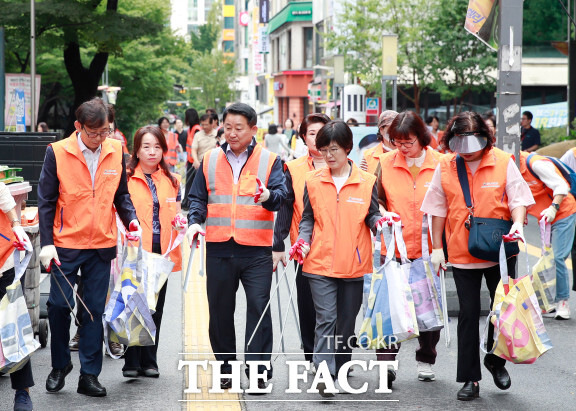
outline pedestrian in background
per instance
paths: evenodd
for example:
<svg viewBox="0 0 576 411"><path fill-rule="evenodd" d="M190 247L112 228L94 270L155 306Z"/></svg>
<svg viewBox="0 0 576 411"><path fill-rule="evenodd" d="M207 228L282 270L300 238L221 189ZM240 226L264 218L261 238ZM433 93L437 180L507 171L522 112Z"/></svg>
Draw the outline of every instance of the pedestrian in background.
<svg viewBox="0 0 576 411"><path fill-rule="evenodd" d="M362 170L371 174L375 174L379 161L380 154L394 150L395 148L390 142L388 131L394 119L398 114L398 112L391 110L386 110L380 114L378 126L378 140L382 143L365 151L359 166Z"/></svg>
<svg viewBox="0 0 576 411"><path fill-rule="evenodd" d="M475 217L500 218L514 221L509 233L516 233L522 236L527 207L534 203L530 190L520 173L511 155L493 147L494 142L491 132L479 114L472 112L462 112L449 121L443 140L444 146L453 152L441 158L424 199L421 210L432 216L432 246L431 262L435 273L446 264L441 235L445 229L449 260L452 265L459 303L458 327L457 382L465 383L457 394L458 400L468 401L479 397L479 384L481 373L479 349L480 343L479 329L481 281L484 275L490 295L492 308L496 289L501 277L499 264L474 257L468 251L469 232L465 225L469 215L457 173L457 155L463 159L466 169ZM492 375L497 387L504 390L510 388L511 380L505 366L507 361L493 354L487 354L484 359L484 365ZM514 279L516 271L516 256L507 259L508 273ZM493 344L494 326L489 324L487 341L489 351Z"/></svg>
<svg viewBox="0 0 576 411"><path fill-rule="evenodd" d="M545 217L547 223L551 224L551 240L556 270L556 291L555 306L546 315L561 320L566 320L570 318L570 308L568 303L570 292L570 281L566 261L572 248L575 234L576 214L576 202L569 192L570 187L560 172L552 162L544 157L535 154L530 157L530 164L532 172L527 168L529 152L520 151L520 170L530 189L536 204L528 209L528 213L539 219Z"/></svg>
<svg viewBox="0 0 576 411"><path fill-rule="evenodd" d="M178 142L183 149L186 148L187 132L184 128L183 121L179 118L177 118L174 123L174 133L176 134ZM179 152L178 161L181 162L186 162L186 153L184 149L182 152Z"/></svg>
<svg viewBox="0 0 576 411"><path fill-rule="evenodd" d="M289 233L291 245L295 244L298 236L298 229L301 219L304 206L303 199L306 173L326 166L325 159L315 146L317 132L331 120L324 114L317 113L306 116L299 128L300 136L304 141L308 149L308 155L288 162L284 166L287 195L278 212L274 228L274 240L272 249L273 261L273 269L276 270L279 262L286 266L287 264L284 241ZM300 333L302 338L305 359L311 363L311 370L314 365L313 359L316 318L316 314L308 279L302 275L302 266L295 261L295 265L298 269L296 273L296 286Z"/></svg>
<svg viewBox="0 0 576 411"><path fill-rule="evenodd" d="M170 171L173 172L176 170L176 165L178 161L178 153L184 151L178 142L177 135L169 130L170 126L169 121L167 117L161 117L158 121L158 126L162 131L165 137L168 146L168 150L165 157L166 161L170 167Z"/></svg>
<svg viewBox="0 0 576 411"><path fill-rule="evenodd" d="M47 124L48 123L43 122L39 122L37 128L37 132L49 132L49 128Z"/></svg>
<svg viewBox="0 0 576 411"><path fill-rule="evenodd" d="M102 367L103 316L110 275L111 262L116 256L117 231L115 211L133 235L139 236L141 231L127 186L125 165L120 142L107 138L111 133L108 117L108 108L100 98L95 98L80 105L76 112L75 130L69 137L48 146L39 181L38 192L38 203L41 250L39 257L43 266L49 271L53 263L59 266L50 277L50 293L47 304L51 338L52 369L46 381L46 389L50 392L60 391L64 386L66 377L73 368L68 344L70 339L70 306L74 307L73 290L68 283L74 286L79 268L82 273L83 299L94 321L86 311L80 320L79 356L81 367L77 393L99 397L107 395L106 389L97 381ZM66 276L67 282L59 272Z"/></svg>
<svg viewBox="0 0 576 411"><path fill-rule="evenodd" d="M285 162L292 153L292 151L288 145L284 134L278 133L278 128L276 124L270 124L268 128L268 133L264 137L264 146L270 151L274 153L280 157Z"/></svg>
<svg viewBox="0 0 576 411"><path fill-rule="evenodd" d="M576 148L572 148L567 151L560 159L563 163L570 167L572 170L576 170ZM575 231L575 235L571 252L571 258L572 262L576 262L576 229ZM573 265L572 270L573 274L572 291L576 291L576 271Z"/></svg>
<svg viewBox="0 0 576 411"><path fill-rule="evenodd" d="M422 229L423 213L420 209L427 190L442 155L428 146L432 138L421 118L416 114L410 111L405 111L396 116L389 129L390 141L397 149L379 156L380 170L378 176L378 199L382 215L391 221L395 218L401 218L403 228L402 231L407 250L407 256L411 261L422 257ZM417 376L420 381L435 381L435 374L431 367L435 362L437 354L436 347L440 337L440 330L434 331L420 332L418 338L419 346L416 351L417 371ZM394 348L377 349L377 359L381 361L394 361L401 345L397 343ZM383 248L381 257L385 260L386 252ZM390 379L394 380L396 376L394 371ZM397 259L401 255L397 252Z"/></svg>
<svg viewBox="0 0 576 411"><path fill-rule="evenodd" d="M541 143L541 139L539 131L531 125L533 118L533 114L529 111L523 111L521 119L521 150L524 151L531 152L536 151L539 147Z"/></svg>
<svg viewBox="0 0 576 411"><path fill-rule="evenodd" d="M146 126L138 129L134 136L134 145L131 158L127 166L128 187L137 215L142 227L142 245L144 250L159 254L165 254L177 235L177 231L173 229L173 223L177 223L176 217L180 212L181 191L180 186L180 175L170 172L164 156L168 149L164 135L158 127L152 126ZM152 316L156 329L155 346L127 347L124 357L123 377L135 378L140 375L157 379L160 375L157 360L157 355L163 311L168 280L159 292L155 311ZM180 245L170 252L169 257L174 263L173 271L180 271L182 263L182 251Z"/></svg>
<svg viewBox="0 0 576 411"><path fill-rule="evenodd" d="M316 313L315 345L313 359L316 369L325 361L338 390L337 376L341 366L351 360L352 348L348 343L354 334L355 320L362 304L363 292L363 276L373 271L370 229L375 230L381 216L378 210L376 177L361 170L347 158L353 147L353 133L344 121L336 120L328 123L319 130L316 139L316 146L328 166L309 172L306 177L303 199L304 207L297 240L291 250L291 255L300 255L304 260L302 273L308 278ZM318 389L323 397L334 396L326 391L326 385L320 382Z"/></svg>
<svg viewBox="0 0 576 411"><path fill-rule="evenodd" d="M206 152L216 147L217 140L216 139L216 132L214 120L211 114L205 114L200 117L200 125L202 129L196 134L192 146L193 167L197 170L201 164L201 160Z"/></svg>
<svg viewBox="0 0 576 411"><path fill-rule="evenodd" d="M438 117L434 115L435 116L428 116L426 119L426 124L429 131L432 137L429 146L434 149L438 149L439 146L441 146L440 142L441 142L444 132L439 129L440 122Z"/></svg>
<svg viewBox="0 0 576 411"><path fill-rule="evenodd" d="M0 242L0 301L6 293L6 288L14 282L15 274L14 247L25 248L32 250L32 246L28 237L21 226L16 209L17 204L12 196L8 187L2 182L0 182L0 209L3 211L0 214L0 232L4 238ZM30 359L18 370L10 373L11 387L15 390L14 407L14 411L33 411L33 404L29 394L29 388L35 386ZM20 279L23 291L26 272ZM5 406L8 400L5 399Z"/></svg>
<svg viewBox="0 0 576 411"><path fill-rule="evenodd" d="M185 146L187 155L186 170L186 176L185 189L183 196L182 207L187 209L189 206L187 196L189 192L197 169L193 167L194 159L192 155L192 146L195 134L201 130L198 113L195 109L191 108L186 110L185 115L185 122L188 127L187 132L187 138Z"/></svg>
<svg viewBox="0 0 576 411"><path fill-rule="evenodd" d="M245 360L250 361L270 361L273 341L270 311L263 312L269 300L273 268L271 248L273 237L274 214L280 207L286 196L285 182L280 159L257 143L254 137L258 131L256 111L245 103L232 103L223 114L226 143L206 153L188 195L190 204L188 219L190 224L187 234L190 244L196 235L204 233L200 224L206 222L206 272L208 304L210 317L209 334L212 349L217 360L222 361L221 372L230 374L231 370L230 361L236 361L236 343L234 317L237 289L241 281L245 292L247 304L245 339ZM232 387L232 379L223 378L220 385L224 390ZM260 318L265 314L250 346L246 346ZM260 365L258 371L272 378L272 370ZM258 389L266 388L265 379L258 379ZM246 374L250 375L250 369L246 367Z"/></svg>

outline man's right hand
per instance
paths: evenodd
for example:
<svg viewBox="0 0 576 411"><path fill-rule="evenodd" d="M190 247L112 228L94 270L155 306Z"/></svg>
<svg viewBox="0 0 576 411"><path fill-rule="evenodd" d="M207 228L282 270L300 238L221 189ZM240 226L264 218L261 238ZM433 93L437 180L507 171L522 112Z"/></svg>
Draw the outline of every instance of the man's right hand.
<svg viewBox="0 0 576 411"><path fill-rule="evenodd" d="M196 162L192 163L193 167L197 170L199 169L200 165L200 161L194 161Z"/></svg>
<svg viewBox="0 0 576 411"><path fill-rule="evenodd" d="M39 256L41 263L45 268L50 273L50 267L52 259L59 266L61 265L58 256L56 249L54 245L49 245L42 247Z"/></svg>
<svg viewBox="0 0 576 411"><path fill-rule="evenodd" d="M277 268L279 261L280 263L281 261L285 268L287 264L286 255L285 251L279 252L273 251L272 253L273 261L273 270L274 272Z"/></svg>
<svg viewBox="0 0 576 411"><path fill-rule="evenodd" d="M193 241L196 237L199 234L205 236L205 232L203 231L201 226L198 224L193 224L188 227L186 235L188 241L191 247L193 242Z"/></svg>

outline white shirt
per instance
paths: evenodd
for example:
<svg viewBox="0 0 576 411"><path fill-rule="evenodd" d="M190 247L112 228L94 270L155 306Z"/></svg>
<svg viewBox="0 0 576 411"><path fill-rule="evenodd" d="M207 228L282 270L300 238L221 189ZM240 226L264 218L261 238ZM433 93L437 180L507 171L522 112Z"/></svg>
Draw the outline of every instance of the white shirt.
<svg viewBox="0 0 576 411"><path fill-rule="evenodd" d="M240 173L248 158L248 148L238 156L232 151L230 146L228 143L226 152L226 156L232 168L234 180L234 183L237 184L238 182Z"/></svg>
<svg viewBox="0 0 576 411"><path fill-rule="evenodd" d="M349 176L345 175L347 176L337 177L332 176L333 181L336 187L338 194L341 190L341 189L347 180Z"/></svg>
<svg viewBox="0 0 576 411"><path fill-rule="evenodd" d="M84 157L90 173L91 177L92 184L92 188L94 189L95 179L95 173L97 169L99 159L101 152L102 146L100 145L95 152L85 146L78 132L77 137L79 147Z"/></svg>
<svg viewBox="0 0 576 411"><path fill-rule="evenodd" d="M543 160L537 160L532 163L532 169L534 172L547 187L553 190L553 195L568 195L569 191L569 187L565 179L556 173L556 166L552 162Z"/></svg>

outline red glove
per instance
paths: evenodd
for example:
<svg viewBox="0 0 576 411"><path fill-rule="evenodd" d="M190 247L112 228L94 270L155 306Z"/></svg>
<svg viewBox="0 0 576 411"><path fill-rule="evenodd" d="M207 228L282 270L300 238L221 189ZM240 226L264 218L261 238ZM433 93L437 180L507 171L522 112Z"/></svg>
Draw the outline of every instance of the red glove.
<svg viewBox="0 0 576 411"><path fill-rule="evenodd" d="M304 241L303 239L299 239L291 248L289 252L289 254L290 260L295 259L298 263L299 264L303 264L304 261L303 261L307 254L309 250L309 244Z"/></svg>
<svg viewBox="0 0 576 411"><path fill-rule="evenodd" d="M523 241L518 231L516 231L516 232L508 234L503 235L502 238L504 242L509 242L520 241L518 240Z"/></svg>
<svg viewBox="0 0 576 411"><path fill-rule="evenodd" d="M255 193L254 198L254 202L257 203L267 201L269 197L270 193L259 178L255 178L258 185L258 187Z"/></svg>
<svg viewBox="0 0 576 411"><path fill-rule="evenodd" d="M377 227L383 227L387 222L388 226L392 226L393 224L393 222L397 222L401 220L399 216L392 216L394 217L387 216L383 216L377 221L376 226Z"/></svg>
<svg viewBox="0 0 576 411"><path fill-rule="evenodd" d="M126 234L126 238L131 241L136 241L140 239L142 235L142 230L137 220L132 220L129 225L129 233Z"/></svg>
<svg viewBox="0 0 576 411"><path fill-rule="evenodd" d="M186 217L181 214L177 214L174 218L171 223L173 228L177 231L180 231L186 228L187 228L187 221Z"/></svg>

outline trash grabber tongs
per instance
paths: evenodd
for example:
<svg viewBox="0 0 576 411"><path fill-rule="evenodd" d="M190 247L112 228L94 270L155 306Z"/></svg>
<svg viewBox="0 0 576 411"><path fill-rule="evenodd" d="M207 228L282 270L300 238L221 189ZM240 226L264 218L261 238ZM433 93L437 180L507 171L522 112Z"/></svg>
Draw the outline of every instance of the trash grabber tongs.
<svg viewBox="0 0 576 411"><path fill-rule="evenodd" d="M60 267L55 263L51 265L56 267L62 276L71 288L73 292L73 294L83 306L89 315L92 322L95 322L92 314L82 299L74 288L74 287L63 273ZM73 309L70 304L60 284L55 276L55 281L71 312L75 319L76 326L80 326L80 322L76 316ZM51 271L50 271L52 275L57 276L52 269Z"/></svg>
<svg viewBox="0 0 576 411"><path fill-rule="evenodd" d="M185 279L183 289L184 287L184 292L187 292L190 276L192 268L194 254L197 247L198 241L198 237L196 236L193 240L190 248L190 252L188 264Z"/></svg>

